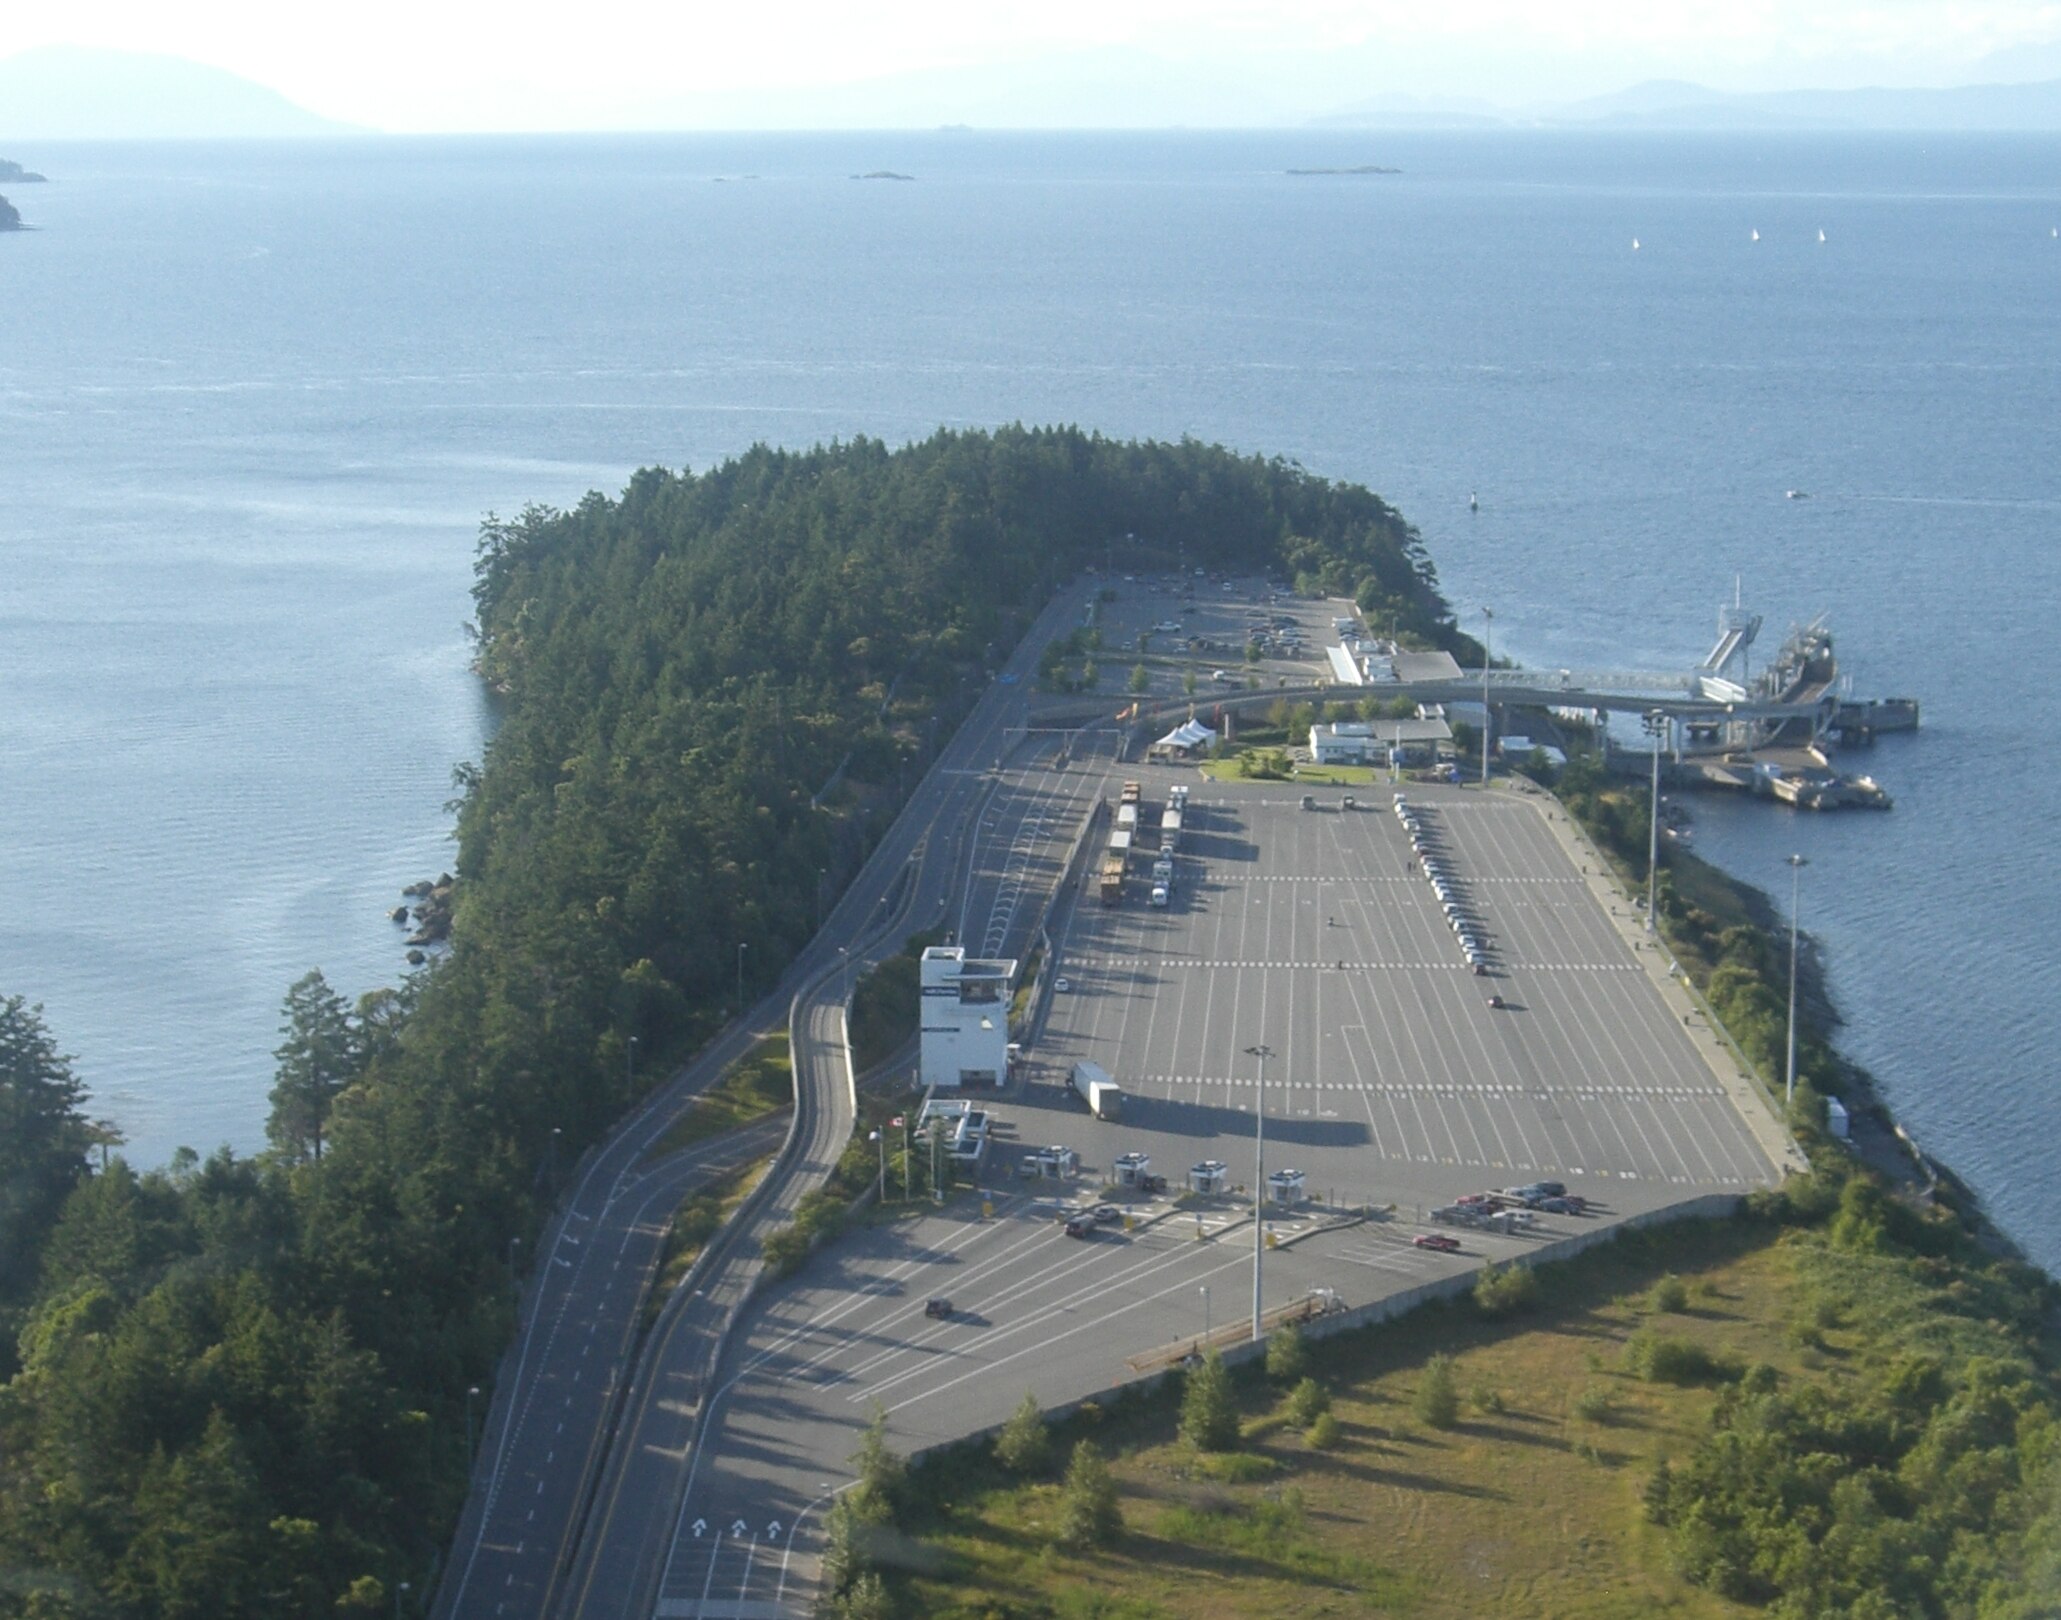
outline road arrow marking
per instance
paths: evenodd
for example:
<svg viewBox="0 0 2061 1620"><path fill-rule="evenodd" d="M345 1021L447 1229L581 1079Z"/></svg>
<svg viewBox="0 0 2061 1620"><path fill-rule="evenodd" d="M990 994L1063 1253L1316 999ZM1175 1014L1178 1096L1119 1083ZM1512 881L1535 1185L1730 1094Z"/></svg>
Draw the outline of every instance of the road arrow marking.
<svg viewBox="0 0 2061 1620"><path fill-rule="evenodd" d="M733 1523L732 1530L733 1535L742 1536L747 1533L748 1527L745 1521L740 1518Z"/></svg>
<svg viewBox="0 0 2061 1620"><path fill-rule="evenodd" d="M698 1517L692 1527L692 1533L697 1539L703 1535L707 1527L706 1520Z"/></svg>
<svg viewBox="0 0 2061 1620"><path fill-rule="evenodd" d="M780 1521L776 1519L769 1523L768 1532L769 1538L777 1538L781 1533L782 1527Z"/></svg>

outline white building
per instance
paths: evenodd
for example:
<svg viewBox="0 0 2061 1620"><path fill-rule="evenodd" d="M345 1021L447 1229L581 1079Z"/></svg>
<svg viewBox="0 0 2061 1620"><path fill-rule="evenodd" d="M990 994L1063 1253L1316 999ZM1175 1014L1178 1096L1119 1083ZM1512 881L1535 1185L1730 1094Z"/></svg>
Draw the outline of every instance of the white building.
<svg viewBox="0 0 2061 1620"><path fill-rule="evenodd" d="M1017 963L1013 960L969 959L961 946L927 948L921 958L920 1079L925 1089L1002 1084L1008 1073L1008 1016Z"/></svg>
<svg viewBox="0 0 2061 1620"><path fill-rule="evenodd" d="M1312 762L1317 765L1345 765L1388 764L1390 749L1400 749L1402 762L1434 759L1438 743L1451 741L1451 727L1442 719L1391 718L1372 721L1347 721L1311 727L1309 743Z"/></svg>

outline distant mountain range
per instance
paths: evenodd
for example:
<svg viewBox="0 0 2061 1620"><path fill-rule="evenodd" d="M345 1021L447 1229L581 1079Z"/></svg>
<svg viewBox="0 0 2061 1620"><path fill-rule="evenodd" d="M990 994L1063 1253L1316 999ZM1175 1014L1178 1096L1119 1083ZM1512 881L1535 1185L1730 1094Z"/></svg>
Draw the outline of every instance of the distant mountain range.
<svg viewBox="0 0 2061 1620"><path fill-rule="evenodd" d="M1418 96L1391 92L1355 98L1356 86L1411 77L1411 66L1370 43L1324 51L1291 51L1241 62L1173 60L1135 46L1102 47L958 68L928 68L839 84L633 98L567 88L555 101L526 101L524 127L611 130L1010 128L1034 129L1207 128L2061 131L2061 45L2015 47L1983 59L1969 71L1992 82L1948 88L1845 88L1736 93L1678 80L1652 80L1590 99L1526 106L1482 96ZM39 140L331 136L371 133L303 109L274 90L223 70L174 57L73 47L40 47L0 60L0 145ZM1477 80L1494 65L1486 55L1470 65Z"/></svg>
<svg viewBox="0 0 2061 1620"><path fill-rule="evenodd" d="M1478 103L1423 101L1393 95L1372 98L1311 120L1316 128L1549 127L1639 130L1820 130L2061 131L2061 77L2033 83L1995 83L1946 88L1877 88L1730 93L1683 81L1650 81L1604 96L1523 111L1494 109Z"/></svg>
<svg viewBox="0 0 2061 1620"><path fill-rule="evenodd" d="M178 57L67 46L28 49L0 60L0 140L16 144L30 140L336 136L366 131L312 113L273 90L226 71Z"/></svg>

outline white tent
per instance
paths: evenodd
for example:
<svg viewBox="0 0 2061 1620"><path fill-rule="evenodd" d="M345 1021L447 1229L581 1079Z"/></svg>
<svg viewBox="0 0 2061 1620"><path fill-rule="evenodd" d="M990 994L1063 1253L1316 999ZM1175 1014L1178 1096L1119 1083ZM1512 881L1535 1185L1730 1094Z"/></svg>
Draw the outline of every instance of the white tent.
<svg viewBox="0 0 2061 1620"><path fill-rule="evenodd" d="M1182 752L1190 752L1207 747L1217 741L1217 733L1191 718L1160 739L1153 746L1157 749Z"/></svg>

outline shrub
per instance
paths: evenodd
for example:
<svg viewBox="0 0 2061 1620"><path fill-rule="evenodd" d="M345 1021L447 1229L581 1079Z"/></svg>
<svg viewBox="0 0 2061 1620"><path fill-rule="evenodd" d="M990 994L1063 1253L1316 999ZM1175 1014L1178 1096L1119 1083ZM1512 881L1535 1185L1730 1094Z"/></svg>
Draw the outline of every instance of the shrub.
<svg viewBox="0 0 2061 1620"><path fill-rule="evenodd" d="M1740 1369L1735 1362L1714 1354L1693 1341L1673 1336L1661 1335L1642 1329L1627 1341L1624 1352L1625 1368L1648 1382L1667 1383L1685 1386L1727 1381L1739 1377Z"/></svg>
<svg viewBox="0 0 2061 1620"><path fill-rule="evenodd" d="M1228 1373L1217 1350L1211 1348L1187 1374L1179 1424L1181 1436L1199 1451L1212 1452L1229 1450L1239 1442L1239 1421Z"/></svg>
<svg viewBox="0 0 2061 1620"><path fill-rule="evenodd" d="M1472 1294L1478 1307L1486 1315L1499 1318L1515 1314L1531 1307L1539 1298L1540 1288L1536 1273L1526 1267L1492 1265L1484 1268L1477 1278Z"/></svg>
<svg viewBox="0 0 2061 1620"><path fill-rule="evenodd" d="M1506 1408L1506 1400L1501 1390L1483 1383L1477 1383L1470 1390L1468 1400L1476 1410L1486 1414L1502 1414Z"/></svg>
<svg viewBox="0 0 2061 1620"><path fill-rule="evenodd" d="M996 1458L1013 1473L1028 1474L1043 1469L1049 1459L1050 1437L1043 1415L1034 1395L1027 1391L1022 1401L997 1438L995 1448Z"/></svg>
<svg viewBox="0 0 2061 1620"><path fill-rule="evenodd" d="M1287 1410L1290 1421L1298 1428L1307 1428L1330 1410L1331 1399L1327 1391L1314 1378L1304 1377L1287 1398Z"/></svg>
<svg viewBox="0 0 2061 1620"><path fill-rule="evenodd" d="M1688 1288L1682 1278L1669 1272L1655 1282L1649 1292L1647 1301L1649 1310L1655 1313L1680 1313L1686 1310L1688 1305Z"/></svg>
<svg viewBox="0 0 2061 1620"><path fill-rule="evenodd" d="M1270 1380L1283 1384L1293 1384L1302 1378L1306 1370L1307 1357L1305 1344L1299 1327L1292 1322L1276 1330L1268 1339L1266 1353L1266 1372Z"/></svg>
<svg viewBox="0 0 2061 1620"><path fill-rule="evenodd" d="M1319 1414L1305 1431L1305 1441L1312 1449L1327 1450L1336 1446L1340 1436L1340 1426L1335 1416L1327 1410Z"/></svg>
<svg viewBox="0 0 2061 1620"><path fill-rule="evenodd" d="M1073 1549L1105 1545L1119 1533L1123 1524L1115 1484L1105 1460L1092 1441L1084 1439L1076 1444L1061 1491L1057 1539L1061 1545Z"/></svg>
<svg viewBox="0 0 2061 1620"><path fill-rule="evenodd" d="M1412 1397L1412 1410L1419 1419L1435 1429L1450 1429L1458 1421L1459 1401L1453 1360L1449 1355L1435 1354L1427 1363Z"/></svg>
<svg viewBox="0 0 2061 1620"><path fill-rule="evenodd" d="M1573 1403L1575 1415L1588 1423L1608 1423L1614 1414L1615 1404L1613 1395L1605 1386L1591 1385L1582 1390Z"/></svg>

